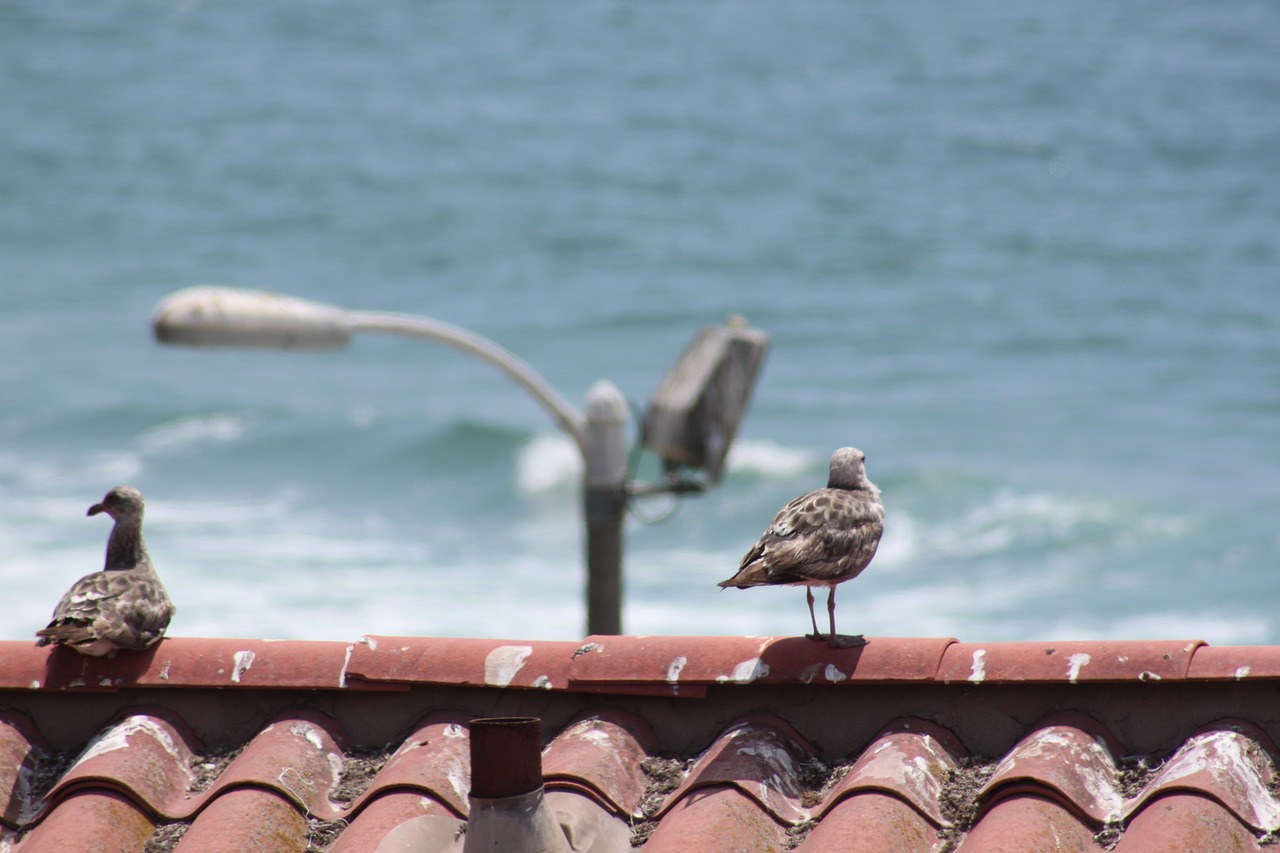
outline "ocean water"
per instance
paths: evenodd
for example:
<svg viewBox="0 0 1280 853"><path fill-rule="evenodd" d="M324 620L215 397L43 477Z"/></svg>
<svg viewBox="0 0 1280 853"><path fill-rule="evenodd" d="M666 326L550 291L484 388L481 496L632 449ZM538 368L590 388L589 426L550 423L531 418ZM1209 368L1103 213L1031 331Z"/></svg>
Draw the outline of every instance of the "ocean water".
<svg viewBox="0 0 1280 853"><path fill-rule="evenodd" d="M859 445L888 508L882 550L862 577L839 588L838 624L849 632L974 640L1200 638L1215 643L1280 643L1280 6L1266 1L1050 4L759 2L525 4L500 0L355 3L168 0L107 5L49 1L0 3L0 638L29 638L73 579L99 567L108 524L83 513L112 485L129 482L147 494L150 550L179 608L172 635L352 639L367 633L565 639L583 636L582 549L576 452L543 411L493 368L438 345L366 334L342 352L198 351L161 347L149 337L148 315L170 291L200 282L278 291L351 308L424 314L478 331L520 355L577 406L597 379L612 380L639 410L694 332L735 312L772 336L772 348L721 486L695 499L638 501L626 527L626 632L795 635L809 626L800 589L718 590L782 502L823 482L831 449Z"/></svg>

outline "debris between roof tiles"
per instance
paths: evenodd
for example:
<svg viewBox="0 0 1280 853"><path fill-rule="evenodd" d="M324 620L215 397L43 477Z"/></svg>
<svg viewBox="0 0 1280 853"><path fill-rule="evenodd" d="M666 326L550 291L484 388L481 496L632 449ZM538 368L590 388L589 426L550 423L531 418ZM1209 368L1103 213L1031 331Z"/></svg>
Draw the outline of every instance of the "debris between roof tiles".
<svg viewBox="0 0 1280 853"><path fill-rule="evenodd" d="M186 822L166 824L157 826L153 835L146 843L143 849L143 853L171 853L178 845L190 827L190 823Z"/></svg>
<svg viewBox="0 0 1280 853"><path fill-rule="evenodd" d="M1198 643L1086 644L983 644L987 666L982 684L950 676L973 658L973 644L875 638L860 650L763 638L590 638L602 652L572 656L584 643L440 641L460 654L433 671L432 641L405 639L354 655L346 688L334 676L347 645L166 640L144 659L79 662L60 676L63 657L16 643L0 647L0 848L10 853L95 849L106 836L119 842L104 853L197 853L227 849L228 840L265 852L366 853L397 833L418 829L437 840L437 849L461 853L470 807L469 721L494 714L540 718L545 796L579 852L616 853L616 845L659 853L683 850L896 850L967 853L998 849L1073 849L1127 853L1151 849L1263 849L1280 831L1274 692L1280 654L1270 647L1217 652L1198 668ZM527 646L537 672L514 671L504 688L485 681L486 642L495 647ZM234 685L214 671L245 647L255 650L255 665ZM753 681L720 683L745 655L769 663L769 674ZM677 650L687 660L674 695L663 659ZM813 680L813 665L834 665L848 676L842 681ZM1091 657L1087 666L1043 668L1066 653ZM1154 664L1165 667L1158 682L1136 677Z"/></svg>
<svg viewBox="0 0 1280 853"><path fill-rule="evenodd" d="M344 756L337 786L330 793L330 799L338 803L349 804L365 791L370 783L390 758L394 750L390 745L385 747L355 749Z"/></svg>
<svg viewBox="0 0 1280 853"><path fill-rule="evenodd" d="M944 843L940 853L950 853L976 822L981 804L979 794L995 771L999 759L976 756L965 756L959 760L957 766L946 771L946 776L939 798L939 803L945 823L939 831L939 836Z"/></svg>
<svg viewBox="0 0 1280 853"><path fill-rule="evenodd" d="M692 757L682 759L655 757L644 758L640 763L640 767L648 781L644 796L640 804L640 818L632 822L633 830L633 846L641 846L646 841L658 824L657 812L669 796L681 783L696 759Z"/></svg>

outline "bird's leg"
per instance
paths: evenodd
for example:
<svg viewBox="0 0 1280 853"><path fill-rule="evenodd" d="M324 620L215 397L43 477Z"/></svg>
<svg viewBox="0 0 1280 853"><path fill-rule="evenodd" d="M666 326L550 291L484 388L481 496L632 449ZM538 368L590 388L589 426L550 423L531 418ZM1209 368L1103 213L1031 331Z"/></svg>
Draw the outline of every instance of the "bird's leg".
<svg viewBox="0 0 1280 853"><path fill-rule="evenodd" d="M830 623L830 633L827 639L831 648L851 648L863 645L867 642L862 635L838 635L835 626L835 598L836 586L829 586L829 595L827 605Z"/></svg>
<svg viewBox="0 0 1280 853"><path fill-rule="evenodd" d="M819 641L824 639L817 626L814 608L815 598L812 591L812 587L806 586L806 596L813 626L813 634L807 636L808 639Z"/></svg>

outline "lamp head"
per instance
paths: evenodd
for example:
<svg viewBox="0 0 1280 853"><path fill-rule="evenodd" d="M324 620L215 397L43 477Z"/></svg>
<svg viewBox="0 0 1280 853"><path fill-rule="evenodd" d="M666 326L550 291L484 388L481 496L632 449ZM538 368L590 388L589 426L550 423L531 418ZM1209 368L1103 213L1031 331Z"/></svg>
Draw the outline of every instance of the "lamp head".
<svg viewBox="0 0 1280 853"><path fill-rule="evenodd" d="M334 349L348 345L351 334L351 325L346 311L329 305L272 293L211 286L195 286L178 291L165 298L157 307L150 319L156 340L162 343L201 347L273 348L282 349Z"/></svg>

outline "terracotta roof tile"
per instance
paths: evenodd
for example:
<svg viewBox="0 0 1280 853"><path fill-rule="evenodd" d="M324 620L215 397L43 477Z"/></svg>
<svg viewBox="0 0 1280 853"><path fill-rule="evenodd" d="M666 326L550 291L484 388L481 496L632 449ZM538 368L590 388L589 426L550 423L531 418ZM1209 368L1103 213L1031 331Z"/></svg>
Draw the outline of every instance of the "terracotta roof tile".
<svg viewBox="0 0 1280 853"><path fill-rule="evenodd" d="M55 812L29 832L18 846L19 853L66 853L70 851L94 851L98 853L137 853L154 833L155 824L132 800L115 792L96 789L75 793L60 802Z"/></svg>
<svg viewBox="0 0 1280 853"><path fill-rule="evenodd" d="M465 817L468 812L467 796L470 776L469 736L467 726L470 716L454 712L436 712L421 722L408 738L404 740L374 777L368 787L351 805L352 813L361 813L370 801L382 797L388 792L411 792L417 800L419 813L437 813L427 803L434 802L454 816Z"/></svg>
<svg viewBox="0 0 1280 853"><path fill-rule="evenodd" d="M382 681L466 685L484 687L516 687L546 689L565 689L568 685L574 652L580 647L579 643L543 641L533 642L462 639L433 639L377 636L369 635L354 644L346 671L348 675L371 681Z"/></svg>
<svg viewBox="0 0 1280 853"><path fill-rule="evenodd" d="M1200 795L1187 793L1171 793L1152 802L1132 819L1125 834L1114 848L1112 853L1147 853L1151 851L1231 851L1235 853L1260 853L1264 849L1252 832L1219 804Z"/></svg>
<svg viewBox="0 0 1280 853"><path fill-rule="evenodd" d="M989 803L1020 792L1050 794L1059 804L1091 822L1096 830L1119 817L1124 803L1118 784L1118 773L1109 742L1114 743L1109 733L1094 721L1082 715L1057 715L1053 722L1044 723L1026 736L1003 758L979 793L980 798Z"/></svg>
<svg viewBox="0 0 1280 853"><path fill-rule="evenodd" d="M795 853L883 853L888 850L897 853L936 853L942 849L944 842L937 831L938 827L925 818L918 810L897 797L870 790L864 790L842 799L827 811L798 848Z"/></svg>
<svg viewBox="0 0 1280 853"><path fill-rule="evenodd" d="M367 803L352 819L348 828L343 832L327 853L367 853L376 849L383 840L398 827L407 822L428 817L444 822L457 834L459 828L465 827L465 821L458 818L450 809L436 801L415 791L385 791Z"/></svg>
<svg viewBox="0 0 1280 853"><path fill-rule="evenodd" d="M927 721L908 719L898 721L885 728L861 754L829 794L816 813L825 821L828 813L846 797L868 791L891 793L913 808L936 828L948 825L939 797L949 775L957 766L956 759L967 753L950 731Z"/></svg>
<svg viewBox="0 0 1280 853"><path fill-rule="evenodd" d="M669 684L674 694L695 685L810 683L905 682L933 680L944 651L954 639L880 638L858 648L838 649L800 637L730 637L714 638L648 636L640 637L590 637L581 647L571 676L576 684Z"/></svg>
<svg viewBox="0 0 1280 853"><path fill-rule="evenodd" d="M1030 682L1076 683L1094 681L1167 681L1184 679L1194 652L1202 645L1202 641L1154 641L1132 642L1102 641L1066 641L1068 642L979 644L973 643L957 643L948 647L937 675L944 682L966 681L971 683Z"/></svg>
<svg viewBox="0 0 1280 853"><path fill-rule="evenodd" d="M32 788L35 765L47 753L47 748L34 725L26 716L10 711L0 711L0 803L5 804L0 814L0 822L11 829L31 819Z"/></svg>
<svg viewBox="0 0 1280 853"><path fill-rule="evenodd" d="M791 826L809 820L810 812L802 803L803 790L799 780L799 765L816 755L815 750L784 721L760 715L731 725L707 750L659 810L660 817L702 788L732 786L754 800L778 822Z"/></svg>
<svg viewBox="0 0 1280 853"><path fill-rule="evenodd" d="M767 813L761 810L758 802L733 785L718 785L700 789L677 803L666 814L643 848L650 853L698 853L702 851L722 851L726 853L754 853L781 849L787 838L787 831Z"/></svg>
<svg viewBox="0 0 1280 853"><path fill-rule="evenodd" d="M543 773L548 791L573 790L585 794L613 813L637 818L641 816L640 807L646 791L647 781L641 767L642 761L658 751L657 738L643 719L626 712L605 708L586 715L561 731L543 753Z"/></svg>
<svg viewBox="0 0 1280 853"><path fill-rule="evenodd" d="M1197 649L1187 673L1187 679L1202 679L1240 681L1249 678L1280 678L1280 646L1246 646L1220 647L1204 646Z"/></svg>
<svg viewBox="0 0 1280 853"><path fill-rule="evenodd" d="M176 847L177 853L234 849L267 853L303 853L307 847L308 827L306 818L297 809L295 803L273 791L246 787L227 791L214 799L201 811ZM229 843L234 837L236 845Z"/></svg>
<svg viewBox="0 0 1280 853"><path fill-rule="evenodd" d="M1168 793L1186 790L1200 793L1217 801L1241 822L1258 832L1274 832L1280 829L1280 804L1272 793L1272 784L1275 779L1274 748L1267 737L1252 725L1241 722L1223 722L1192 736L1161 768L1126 811L1130 815L1148 806L1150 802Z"/></svg>
<svg viewBox="0 0 1280 853"><path fill-rule="evenodd" d="M434 849L459 851L469 808L471 720L485 715L541 718L546 801L580 844L627 845L634 827L645 827L645 851L903 851L1100 850L1118 838L1115 851L1257 849L1280 831L1274 691L1280 676L1280 650L1270 647L1210 647L1196 641L978 644L942 639L874 638L862 649L834 650L801 638L596 637L565 642L370 637L356 644L172 639L143 654L95 660L15 642L0 646L0 850L13 852L137 849L155 835L154 849L194 853L239 849L360 853L430 839ZM206 744L242 751L215 762Z"/></svg>
<svg viewBox="0 0 1280 853"><path fill-rule="evenodd" d="M329 798L329 793L337 784L342 765L343 750L334 734L339 730L333 721L314 711L296 709L268 724L246 745L244 751L222 772L209 790L194 799L190 812L231 789L254 787L274 791L307 814L322 819L336 819L344 814Z"/></svg>
<svg viewBox="0 0 1280 853"><path fill-rule="evenodd" d="M134 713L100 731L48 794L37 820L53 809L61 810L61 801L82 789L110 789L130 799L141 809L162 818L179 819L189 816L192 810L187 792L194 780L191 764L200 747L191 747L192 737L180 721L172 722L168 713L156 709L153 713Z"/></svg>
<svg viewBox="0 0 1280 853"><path fill-rule="evenodd" d="M1072 812L1053 800L1027 795L1017 795L1003 799L988 810L955 849L955 853L1079 853L1103 852L1104 848L1094 840L1095 831L1077 818Z"/></svg>

